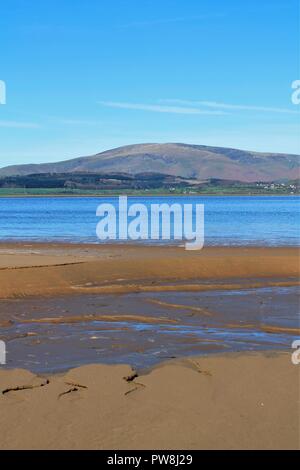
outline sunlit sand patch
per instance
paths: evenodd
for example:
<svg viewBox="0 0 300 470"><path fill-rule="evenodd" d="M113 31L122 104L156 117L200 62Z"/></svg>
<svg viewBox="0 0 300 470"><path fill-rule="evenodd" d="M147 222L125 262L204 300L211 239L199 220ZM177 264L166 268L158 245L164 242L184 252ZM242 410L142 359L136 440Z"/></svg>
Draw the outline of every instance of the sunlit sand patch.
<svg viewBox="0 0 300 470"><path fill-rule="evenodd" d="M107 294L121 294L133 292L178 292L183 291L190 292L224 290L239 290L254 289L264 287L285 287L300 286L300 281L288 280L290 281L270 281L241 283L215 284L193 283L177 283L167 284L161 283L157 285L152 282L151 283L121 284L113 283L115 284L96 285L92 287L85 287L78 285L71 286L71 289L76 290L77 292Z"/></svg>
<svg viewBox="0 0 300 470"><path fill-rule="evenodd" d="M177 323L177 320L173 319L169 319L165 317L156 318L138 315L82 315L80 316L58 317L51 317L32 319L24 319L20 320L20 323L40 323L59 324L78 323L99 321L112 322L129 322L152 323Z"/></svg>
<svg viewBox="0 0 300 470"><path fill-rule="evenodd" d="M261 328L262 331L269 333L285 333L295 335L300 335L300 328L294 328L280 327L268 325L262 325Z"/></svg>
<svg viewBox="0 0 300 470"><path fill-rule="evenodd" d="M283 333L295 335L300 335L300 328L296 328L282 327L269 325L261 324L227 324L225 327L235 329L233 328L242 329L257 329L263 331L267 333Z"/></svg>
<svg viewBox="0 0 300 470"><path fill-rule="evenodd" d="M179 304L175 304L162 301L155 299L147 298L149 299L144 299L148 302L159 305L164 307L177 309L184 310L189 310L195 313L199 313L207 316L211 316L213 312L211 312L206 309L199 307L187 305Z"/></svg>

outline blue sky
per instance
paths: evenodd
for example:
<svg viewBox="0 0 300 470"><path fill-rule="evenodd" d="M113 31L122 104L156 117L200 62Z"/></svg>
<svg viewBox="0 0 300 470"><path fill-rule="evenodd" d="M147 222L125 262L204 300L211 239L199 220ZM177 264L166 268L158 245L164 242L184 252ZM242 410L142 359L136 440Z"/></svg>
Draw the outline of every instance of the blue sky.
<svg viewBox="0 0 300 470"><path fill-rule="evenodd" d="M85 0L11 0L1 4L0 29L0 80L5 81L7 89L7 104L0 106L0 165L54 161L90 154L122 145L145 142L180 142L233 147L263 151L300 153L299 128L299 108L291 103L291 82L299 78L299 21L297 0L204 0Z"/></svg>

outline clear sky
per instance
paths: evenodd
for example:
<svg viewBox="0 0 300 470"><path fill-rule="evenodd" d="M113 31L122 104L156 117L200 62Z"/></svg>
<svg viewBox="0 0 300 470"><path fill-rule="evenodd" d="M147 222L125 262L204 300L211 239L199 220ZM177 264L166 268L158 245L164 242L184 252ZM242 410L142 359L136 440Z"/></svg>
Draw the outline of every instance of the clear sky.
<svg viewBox="0 0 300 470"><path fill-rule="evenodd" d="M263 151L300 153L299 130L299 108L291 102L291 82L300 78L299 65L299 21L297 0L22 0L9 0L0 4L0 80L5 81L7 89L7 104L0 106L0 165L54 161L90 154L122 145L146 142L179 142L233 147Z"/></svg>

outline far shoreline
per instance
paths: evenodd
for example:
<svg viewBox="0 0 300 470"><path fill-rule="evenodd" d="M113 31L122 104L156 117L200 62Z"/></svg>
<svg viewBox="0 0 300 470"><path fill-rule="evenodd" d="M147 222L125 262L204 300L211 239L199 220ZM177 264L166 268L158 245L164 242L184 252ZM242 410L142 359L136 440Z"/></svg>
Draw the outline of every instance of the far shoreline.
<svg viewBox="0 0 300 470"><path fill-rule="evenodd" d="M183 197L187 198L198 197L299 197L300 193L294 194L269 194L265 193L261 194L243 194L245 193L238 194L237 193L231 194L224 194L210 193L200 194L202 193L194 194L150 194L134 194L122 193L120 190L120 193L112 194L44 194L24 194L4 195L0 194L0 199L18 199L51 198L61 199L74 198L116 198L122 195L123 196L140 198L144 197L148 198L153 197L170 198L178 198Z"/></svg>

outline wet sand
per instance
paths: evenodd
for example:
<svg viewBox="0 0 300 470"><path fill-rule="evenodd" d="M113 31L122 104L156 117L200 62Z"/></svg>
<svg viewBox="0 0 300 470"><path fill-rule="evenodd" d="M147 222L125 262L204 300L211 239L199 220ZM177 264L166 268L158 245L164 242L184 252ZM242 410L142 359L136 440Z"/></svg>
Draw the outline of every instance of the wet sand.
<svg viewBox="0 0 300 470"><path fill-rule="evenodd" d="M300 336L299 313L299 288L294 286L286 287L268 287L222 290L223 284L219 283L219 290L212 290L196 292L145 292L121 294L79 294L72 296L0 300L1 319L0 324L0 338L7 343L7 368L25 368L38 373L45 373L63 371L83 364L96 363L116 364L123 363L136 367L139 371L143 371L169 358L182 357L193 355L208 355L234 351L286 350L291 348L291 342Z"/></svg>
<svg viewBox="0 0 300 470"><path fill-rule="evenodd" d="M0 338L7 342L8 366L0 366L0 424L2 431L0 447L4 449L19 448L192 449L299 448L299 367L291 364L291 342L299 337L299 298L297 288L299 284L299 252L298 248L210 247L198 252L188 252L179 247L168 247L26 244L0 244ZM239 354L227 351L244 351Z"/></svg>

